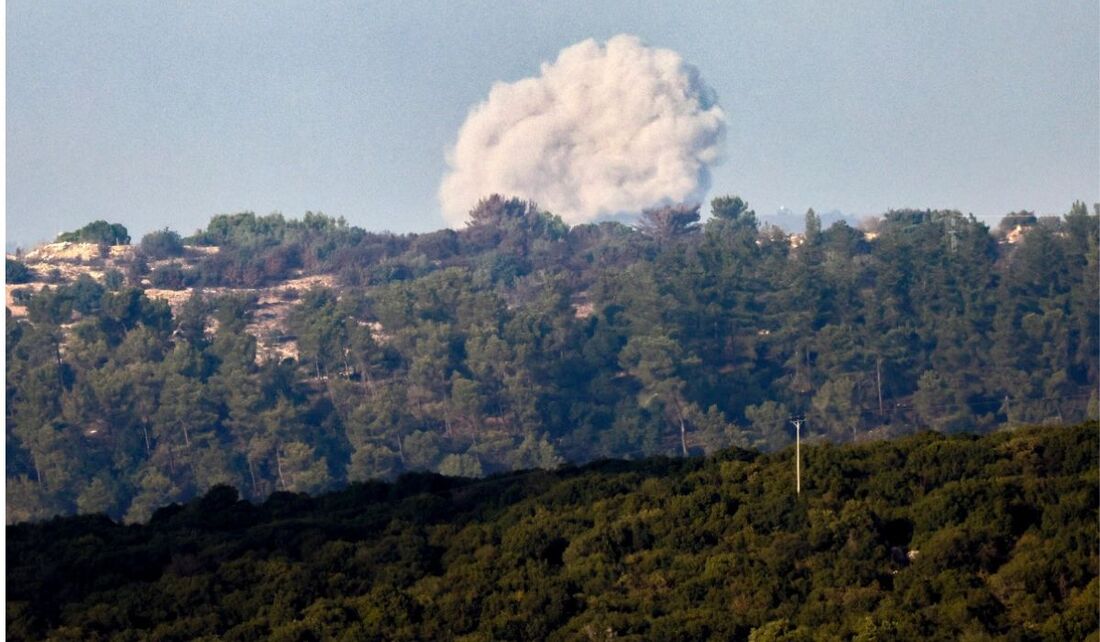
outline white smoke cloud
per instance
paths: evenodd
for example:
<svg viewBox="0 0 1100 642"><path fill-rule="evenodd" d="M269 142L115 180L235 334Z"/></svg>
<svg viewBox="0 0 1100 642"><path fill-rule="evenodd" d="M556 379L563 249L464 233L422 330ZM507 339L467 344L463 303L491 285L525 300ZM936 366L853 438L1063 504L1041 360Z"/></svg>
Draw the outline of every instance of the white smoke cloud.
<svg viewBox="0 0 1100 642"><path fill-rule="evenodd" d="M495 192L532 200L573 225L671 202L700 201L710 185L709 167L719 161L725 130L725 116L713 93L696 71L674 51L646 46L635 36L619 35L602 44L590 39L561 50L555 63L542 63L539 75L512 83L495 83L486 100L472 109L447 156L449 167L438 192L447 223L459 227L479 199Z"/></svg>

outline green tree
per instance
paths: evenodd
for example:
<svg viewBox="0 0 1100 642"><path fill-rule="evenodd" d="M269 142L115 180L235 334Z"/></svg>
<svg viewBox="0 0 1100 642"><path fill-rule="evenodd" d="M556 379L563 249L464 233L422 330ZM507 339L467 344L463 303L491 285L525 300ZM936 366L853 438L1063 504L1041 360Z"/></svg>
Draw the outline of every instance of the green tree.
<svg viewBox="0 0 1100 642"><path fill-rule="evenodd" d="M700 218L699 205L682 204L643 210L638 226L639 230L659 243L664 244L689 235L700 230L698 223Z"/></svg>
<svg viewBox="0 0 1100 642"><path fill-rule="evenodd" d="M479 460L475 455L467 454L449 454L439 463L438 472L444 475L455 477L477 478L483 476L483 470Z"/></svg>
<svg viewBox="0 0 1100 642"><path fill-rule="evenodd" d="M62 233L56 238L57 242L103 243L110 245L129 245L130 237L125 227L118 223L112 224L102 220L97 220L75 231Z"/></svg>
<svg viewBox="0 0 1100 642"><path fill-rule="evenodd" d="M157 260L180 257L184 252L184 245L179 234L166 228L151 232L142 237L139 247L140 251L150 259Z"/></svg>
<svg viewBox="0 0 1100 642"><path fill-rule="evenodd" d="M751 426L748 438L751 447L767 451L774 451L786 446L791 443L792 439L788 429L791 413L787 406L769 400L760 404L747 406L745 412Z"/></svg>
<svg viewBox="0 0 1100 642"><path fill-rule="evenodd" d="M688 457L686 407L687 403L684 397L685 381L678 376L685 359L679 345L667 335L632 337L620 353L620 365L637 380L642 388L638 394L639 403L643 408L658 404L679 429L681 454Z"/></svg>
<svg viewBox="0 0 1100 642"><path fill-rule="evenodd" d="M24 263L18 260L8 258L6 261L5 281L9 284L20 284L32 281L34 277L33 271Z"/></svg>

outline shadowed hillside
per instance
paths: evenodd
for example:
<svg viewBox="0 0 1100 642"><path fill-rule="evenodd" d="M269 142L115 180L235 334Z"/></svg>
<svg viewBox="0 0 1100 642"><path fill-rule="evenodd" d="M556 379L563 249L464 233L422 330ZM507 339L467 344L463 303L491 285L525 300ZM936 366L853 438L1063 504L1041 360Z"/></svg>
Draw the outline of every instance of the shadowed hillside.
<svg viewBox="0 0 1100 642"><path fill-rule="evenodd" d="M370 482L316 498L279 492L259 506L238 499L235 490L219 486L195 501L158 510L148 525L121 526L102 516L81 516L8 527L8 635L11 640L425 640L836 640L1097 640L1097 586L1098 424L1025 429L980 437L923 434L864 445L804 447L803 494L794 496L792 448L771 455L730 449L705 458L593 463L581 468L514 473L478 481L423 474L405 475L393 484Z"/></svg>

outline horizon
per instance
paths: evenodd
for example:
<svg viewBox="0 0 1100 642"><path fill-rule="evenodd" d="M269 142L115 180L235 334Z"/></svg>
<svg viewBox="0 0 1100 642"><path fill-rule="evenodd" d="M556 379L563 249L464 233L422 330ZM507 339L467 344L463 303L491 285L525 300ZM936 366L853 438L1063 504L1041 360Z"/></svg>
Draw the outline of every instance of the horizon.
<svg viewBox="0 0 1100 642"><path fill-rule="evenodd" d="M758 225L773 225L788 235L798 235L804 232L805 217L812 209L821 221L822 229L826 229L836 223L843 223L855 229L864 229L867 224L879 221L887 214L898 211L954 211L966 217L972 216L992 232L1004 218L1024 211L1028 211L1038 219L1049 218L1061 218L1070 212L1070 208L1058 213L1043 213L1027 210L1019 210L1001 215L992 215L992 221L985 217L948 208L943 209L902 207L875 214L856 216L837 209L821 211L812 207L803 212L796 212L784 206L774 212L763 214L754 211ZM74 225L71 229L59 231L52 239L41 239L28 244L13 243L9 238L5 250L8 255L21 251L28 251L42 246L60 243L56 238L67 232L72 232L95 221L90 220ZM136 233L125 221L111 220L107 223L121 223L131 236L130 244L137 245L144 234L165 229L176 232L184 239L207 228L206 224L189 231L168 226ZM339 221L342 217L320 212L304 212L300 215L290 215L277 211L266 214L246 210L237 212L212 214L207 220L207 224L215 217L250 214L260 217L279 215L288 221L301 220L307 214L320 214ZM343 219L349 227L356 227L373 234L415 235L432 233L441 229L448 229L447 225L431 230L401 232L385 229L369 229ZM620 216L570 224L564 223L569 227L610 222L625 223L633 227L640 215L635 215L625 219ZM701 224L712 218L708 207L709 203L700 203ZM1100 207L1100 203L1084 203L1091 212ZM465 228L465 224L459 228L449 227L460 231ZM753 209L750 202L749 209Z"/></svg>
<svg viewBox="0 0 1100 642"><path fill-rule="evenodd" d="M7 248L32 246L98 218L123 223L135 238L166 226L188 235L218 213L324 213L370 231L425 232L446 226L436 194L462 122L496 85L533 77L562 50L589 37L602 42L619 33L637 34L647 45L677 52L713 90L726 117L725 161L713 166L703 202L723 194L740 194L764 221L780 211L841 211L853 221L906 207L959 210L993 226L1006 214L1020 210L1060 216L1078 199L1090 205L1100 200L1100 45L1095 33L1100 7L1082 2L1040 8L1022 3L975 3L923 12L869 3L846 7L688 5L642 12L623 2L586 12L569 5L529 8L488 3L464 9L419 4L403 9L332 3L306 9L289 5L245 4L216 8L124 4L93 8L54 3L13 3L8 6Z"/></svg>

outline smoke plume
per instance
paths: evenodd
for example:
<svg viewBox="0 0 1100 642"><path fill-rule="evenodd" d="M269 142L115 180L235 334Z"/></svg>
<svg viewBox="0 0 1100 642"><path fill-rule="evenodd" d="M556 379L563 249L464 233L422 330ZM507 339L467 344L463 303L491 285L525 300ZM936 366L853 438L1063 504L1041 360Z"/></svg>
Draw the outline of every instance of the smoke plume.
<svg viewBox="0 0 1100 642"><path fill-rule="evenodd" d="M447 223L458 227L479 199L495 192L529 199L574 225L668 203L701 200L710 184L709 167L719 160L726 120L713 92L701 79L697 70L672 50L648 47L634 36L618 35L602 44L590 39L561 50L555 63L542 63L539 75L512 83L495 83L485 101L472 108L447 158L449 168L438 192Z"/></svg>

